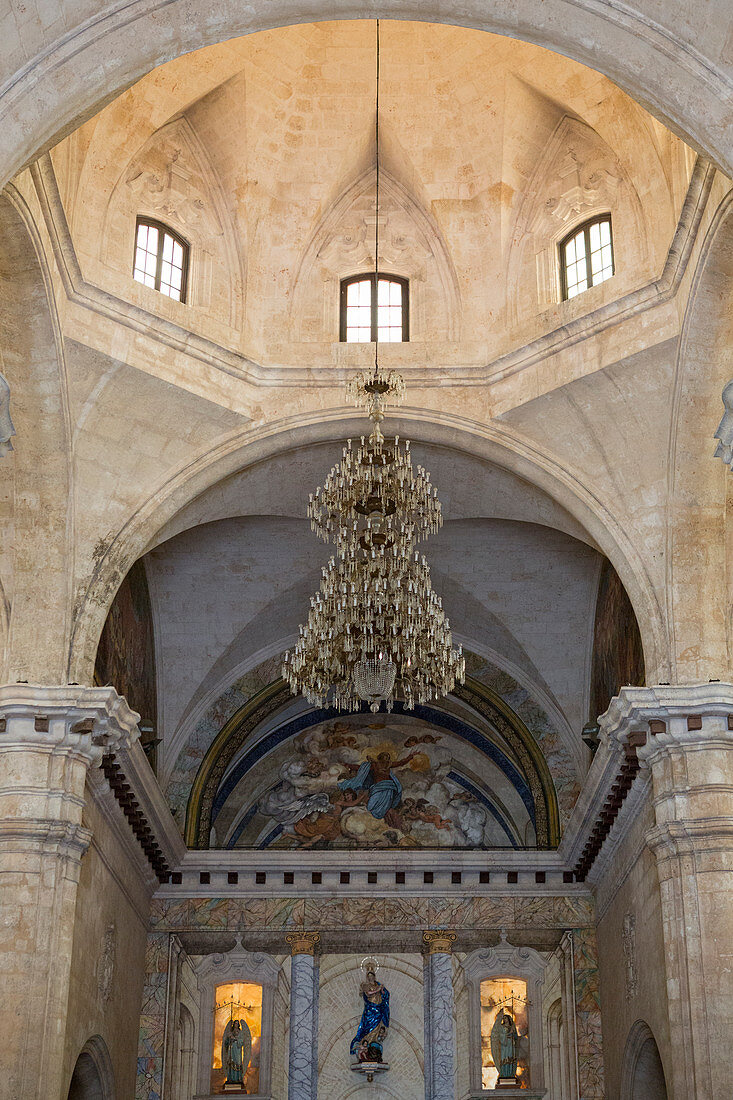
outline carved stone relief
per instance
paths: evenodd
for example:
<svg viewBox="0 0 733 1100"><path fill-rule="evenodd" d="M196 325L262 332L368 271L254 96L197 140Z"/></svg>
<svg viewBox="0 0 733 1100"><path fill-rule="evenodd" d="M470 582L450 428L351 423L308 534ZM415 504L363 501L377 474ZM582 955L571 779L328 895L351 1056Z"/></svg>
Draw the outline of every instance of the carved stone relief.
<svg viewBox="0 0 733 1100"><path fill-rule="evenodd" d="M148 215L162 221L184 237L191 246L190 260L192 277L189 281L189 303L213 310L220 319L234 326L239 326L243 281L243 265L237 244L238 238L218 176L201 139L185 117L165 125L153 135L122 172L108 205L104 231L100 240L101 258L106 265L129 272L133 254L135 222L137 215Z"/></svg>
<svg viewBox="0 0 733 1100"><path fill-rule="evenodd" d="M457 339L460 319L460 299L457 277L445 243L436 222L418 203L403 185L382 171L380 175L379 270L410 279L411 339ZM375 174L371 169L345 191L321 220L306 247L296 275L291 302L293 340L335 340L338 332L338 289L341 278L373 270L375 263Z"/></svg>
<svg viewBox="0 0 733 1100"><path fill-rule="evenodd" d="M104 1005L108 1001L111 993L115 970L116 954L116 928L114 923L110 923L106 928L97 969L97 984L100 997Z"/></svg>
<svg viewBox="0 0 733 1100"><path fill-rule="evenodd" d="M13 449L11 441L11 437L16 434L10 414L10 388L8 382L1 373L0 376L0 458Z"/></svg>
<svg viewBox="0 0 733 1100"><path fill-rule="evenodd" d="M636 957L635 930L636 917L631 913L626 913L623 919L622 930L622 941L625 964L625 994L627 1002L631 1001L637 992L638 976Z"/></svg>
<svg viewBox="0 0 733 1100"><path fill-rule="evenodd" d="M511 321L520 320L523 313L547 308L561 300L557 246L573 227L592 216L610 211L616 220L633 229L637 243L645 252L646 246L640 202L633 186L614 152L594 129L579 120L565 116L550 136L524 192L516 219L511 248L507 286L509 316Z"/></svg>

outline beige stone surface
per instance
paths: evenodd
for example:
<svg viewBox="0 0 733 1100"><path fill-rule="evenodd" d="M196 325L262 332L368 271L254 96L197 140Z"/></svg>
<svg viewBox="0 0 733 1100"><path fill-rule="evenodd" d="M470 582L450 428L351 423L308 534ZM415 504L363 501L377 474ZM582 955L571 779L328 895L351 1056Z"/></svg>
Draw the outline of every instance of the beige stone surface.
<svg viewBox="0 0 733 1100"><path fill-rule="evenodd" d="M176 1021L165 1021L166 929L143 960L153 876L96 763L135 722L89 688L99 634L122 577L145 556L157 635L160 755L167 771L190 749L205 708L293 641L324 556L306 529L304 504L348 436L364 430L340 388L347 374L371 363L371 349L337 341L338 280L374 264L373 15L382 14L381 260L411 282L411 342L382 349L383 363L406 373L409 398L393 422L432 470L448 519L430 558L457 637L550 713L581 781L590 758L580 736L587 714L596 583L602 555L613 563L635 607L652 695L621 694L603 728L618 749L630 731L646 730L642 770L581 898L586 919L595 898L601 997L590 950L579 989L569 991L573 967L594 936L562 939L543 994L548 1080L602 1093L622 1097L636 1022L652 1029L672 1100L718 1100L730 1082L731 804L730 687L733 658L729 471L713 454L721 391L733 372L732 71L733 23L725 0L694 7L679 0L439 5L380 0L368 10L337 2L125 4L0 0L0 310L0 370L10 385L15 448L0 459L0 838L1 1095L17 1100L65 1100L77 1055L95 1035L106 1045L119 1100L132 1096L143 981L154 1072L141 1080L139 1100L193 1100L174 1064ZM372 927L394 1003L390 1081L354 1090L420 1100L423 1094L422 960L394 928ZM241 898L163 897L203 937L222 932L219 909L255 938L319 910L337 924L341 897L280 900L251 894L252 867L231 854ZM322 1097L343 1097L343 1053L358 1018L357 953L322 955L319 1051ZM192 242L188 303L171 302L130 277L136 214L159 216ZM614 277L569 302L560 301L555 250L562 236L585 217L611 210L617 263ZM573 924L574 905L532 886L537 853L515 853L523 935L559 939ZM289 988L285 968L276 987L272 1099L285 1100ZM594 826L602 807L587 787L551 871ZM458 1093L467 1092L467 992L456 979ZM474 904L487 940L514 905L482 896ZM401 930L409 936L428 911L442 917L417 890L404 909ZM196 1029L197 987L191 971L184 999ZM320 869L318 851L301 855L304 868Z"/></svg>

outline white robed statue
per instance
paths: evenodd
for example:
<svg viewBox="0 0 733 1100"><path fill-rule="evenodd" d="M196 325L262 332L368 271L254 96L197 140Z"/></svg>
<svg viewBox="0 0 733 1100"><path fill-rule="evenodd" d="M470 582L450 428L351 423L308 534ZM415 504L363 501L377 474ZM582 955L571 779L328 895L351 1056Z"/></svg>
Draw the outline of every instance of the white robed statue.
<svg viewBox="0 0 733 1100"><path fill-rule="evenodd" d="M222 1040L221 1055L222 1067L226 1072L225 1086L238 1086L243 1089L245 1072L249 1064L251 1053L251 1033L245 1020L231 1019L226 1026Z"/></svg>

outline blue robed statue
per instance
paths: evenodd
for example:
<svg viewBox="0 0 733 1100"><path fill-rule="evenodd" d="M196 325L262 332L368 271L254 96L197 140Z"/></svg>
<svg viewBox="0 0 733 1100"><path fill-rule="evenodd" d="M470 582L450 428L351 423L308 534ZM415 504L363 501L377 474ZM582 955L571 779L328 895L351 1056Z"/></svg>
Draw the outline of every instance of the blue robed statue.
<svg viewBox="0 0 733 1100"><path fill-rule="evenodd" d="M393 761L388 752L380 752L376 758L369 758L361 764L353 777L338 783L340 790L368 791L367 810L377 819L384 819L388 812L400 804L402 796L402 786L395 773L396 769L408 765L418 753L414 752L399 760Z"/></svg>
<svg viewBox="0 0 733 1100"><path fill-rule="evenodd" d="M357 1057L360 1062L383 1062L383 1042L388 1030L390 1020L389 991L378 981L374 969L368 969L366 977L366 981L362 982L360 988L364 1005L361 1019L356 1033L351 1043L350 1050L351 1055Z"/></svg>

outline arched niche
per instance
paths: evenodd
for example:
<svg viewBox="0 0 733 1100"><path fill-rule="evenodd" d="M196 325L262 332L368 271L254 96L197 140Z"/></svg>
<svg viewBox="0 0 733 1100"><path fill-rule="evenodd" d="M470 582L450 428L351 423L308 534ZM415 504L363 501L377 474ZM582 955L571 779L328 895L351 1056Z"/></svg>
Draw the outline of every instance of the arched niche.
<svg viewBox="0 0 733 1100"><path fill-rule="evenodd" d="M244 950L239 939L233 949L225 954L219 953L204 956L196 969L200 1004L199 1020L198 1067L196 1073L196 1093L207 1096L211 1094L212 1056L214 1041L214 1015L217 989L223 985L239 982L260 985L262 990L260 1047L259 1052L259 1084L257 1096L269 1096L271 1090L273 1055L273 1029L275 990L280 970L280 964L270 955Z"/></svg>
<svg viewBox="0 0 733 1100"><path fill-rule="evenodd" d="M544 1047L542 1009L542 988L548 960L536 950L526 947L517 947L508 942L506 934L503 930L499 942L495 947L475 950L462 962L469 991L469 1071L471 1092L483 1092L482 1075L482 1053L481 984L491 979L517 979L526 986L526 1013L529 1040L528 1061L530 1082L527 1096L544 1096Z"/></svg>
<svg viewBox="0 0 733 1100"><path fill-rule="evenodd" d="M643 1020L637 1020L631 1028L625 1048L622 1075L621 1100L667 1100L668 1094L663 1066L655 1038L649 1026Z"/></svg>
<svg viewBox="0 0 733 1100"><path fill-rule="evenodd" d="M67 1100L114 1100L115 1094L113 1073L108 1049L102 1037L97 1035L89 1039L78 1056L71 1078Z"/></svg>

